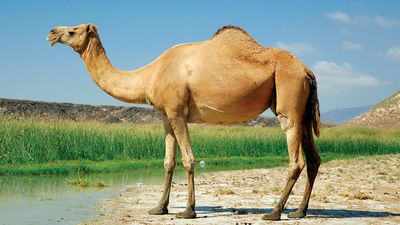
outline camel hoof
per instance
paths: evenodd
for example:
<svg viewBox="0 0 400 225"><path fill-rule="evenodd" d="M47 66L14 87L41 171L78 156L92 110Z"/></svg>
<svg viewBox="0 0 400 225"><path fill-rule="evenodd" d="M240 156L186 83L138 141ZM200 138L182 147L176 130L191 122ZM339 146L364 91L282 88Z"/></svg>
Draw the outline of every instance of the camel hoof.
<svg viewBox="0 0 400 225"><path fill-rule="evenodd" d="M148 213L151 215L161 215L168 214L168 210L169 209L160 207L156 207L154 208L149 210Z"/></svg>
<svg viewBox="0 0 400 225"><path fill-rule="evenodd" d="M307 215L306 214L304 210L297 209L296 211L289 212L288 214L288 218L299 218L297 219L303 218Z"/></svg>
<svg viewBox="0 0 400 225"><path fill-rule="evenodd" d="M188 209L188 208L184 211L176 214L176 216L177 218L190 219L196 218L196 214L194 210L192 209Z"/></svg>
<svg viewBox="0 0 400 225"><path fill-rule="evenodd" d="M277 212L272 211L274 212L268 213L263 215L262 218L264 220L276 221L280 220L281 216L281 213Z"/></svg>

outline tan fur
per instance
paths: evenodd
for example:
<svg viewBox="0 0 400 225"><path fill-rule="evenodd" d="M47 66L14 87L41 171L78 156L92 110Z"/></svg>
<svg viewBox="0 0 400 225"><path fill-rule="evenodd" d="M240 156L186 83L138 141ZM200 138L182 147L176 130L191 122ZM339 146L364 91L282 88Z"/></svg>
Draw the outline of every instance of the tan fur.
<svg viewBox="0 0 400 225"><path fill-rule="evenodd" d="M278 219L292 187L304 167L303 152L308 156L307 165L316 165L309 176L304 199L297 213L291 216L304 216L308 206L308 201L319 164L319 158L312 136L312 126L319 129L319 119L318 100L311 81L315 76L305 65L290 53L281 49L264 47L258 43L243 29L232 26L223 27L209 40L201 42L177 45L166 51L153 62L142 68L130 71L120 70L112 66L101 43L96 26L89 24L84 24L74 27L58 27L51 31L48 38L53 44L59 42L70 46L79 53L95 83L111 96L125 102L152 104L156 109L164 114L164 124L166 135L166 154L165 163L166 175L163 195L157 207L149 211L152 214L167 214L171 181L176 162L176 154L175 147L178 142L182 155L182 161L187 172L188 186L188 203L185 211L176 216L190 219L195 217L194 174L195 158L191 147L187 124L188 122L229 124L249 120L269 108L280 118L283 130L287 133L290 161L289 179L281 199L273 213L265 215L263 219Z"/></svg>

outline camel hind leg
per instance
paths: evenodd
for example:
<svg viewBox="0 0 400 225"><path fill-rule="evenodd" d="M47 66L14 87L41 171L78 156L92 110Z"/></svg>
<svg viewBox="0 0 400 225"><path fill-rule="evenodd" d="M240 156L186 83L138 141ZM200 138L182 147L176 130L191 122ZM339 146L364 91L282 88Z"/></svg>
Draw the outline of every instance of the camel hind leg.
<svg viewBox="0 0 400 225"><path fill-rule="evenodd" d="M287 136L287 142L290 160L289 170L288 174L288 178L284 189L279 201L271 213L265 214L261 219L268 220L279 220L284 207L293 187L302 171L304 167L304 162L301 145L302 137L302 130L301 125L298 121L294 121L286 116L279 115L278 117L281 123L282 127L285 131Z"/></svg>
<svg viewBox="0 0 400 225"><path fill-rule="evenodd" d="M271 213L265 214L262 218L265 220L279 220L284 207L293 187L302 171L305 165L303 155L303 145L302 145L304 133L304 118L306 113L309 91L309 84L305 74L303 65L287 52L282 52L281 56L286 56L279 61L276 67L275 83L276 93L276 108L272 105L274 113L277 115L281 125L281 128L285 131L287 139L287 144L290 162L287 181L279 201Z"/></svg>
<svg viewBox="0 0 400 225"><path fill-rule="evenodd" d="M321 160L317 151L314 140L311 125L311 123L307 123L304 128L303 135L303 140L302 144L304 152L306 157L307 173L307 178L305 190L302 202L297 210L289 213L288 216L290 218L302 218L306 216L309 201L314 182L317 175Z"/></svg>

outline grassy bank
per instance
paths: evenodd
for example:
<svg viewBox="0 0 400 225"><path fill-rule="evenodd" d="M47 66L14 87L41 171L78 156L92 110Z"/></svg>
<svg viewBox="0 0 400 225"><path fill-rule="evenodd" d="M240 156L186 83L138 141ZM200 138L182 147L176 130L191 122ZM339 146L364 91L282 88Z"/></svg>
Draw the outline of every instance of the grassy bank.
<svg viewBox="0 0 400 225"><path fill-rule="evenodd" d="M151 160L120 160L92 161L86 160L64 161L60 161L41 163L37 163L17 164L5 166L0 166L0 175L40 175L63 174L70 174L78 171L84 173L115 172L124 170L147 169L163 169L163 159L155 159ZM200 168L203 170L215 170L222 167L229 169L252 168L258 168L262 167L269 168L285 165L289 159L284 156L268 156L266 157L256 157L252 158L246 157L234 157L213 159L207 158L201 158L208 163L207 164L206 168Z"/></svg>
<svg viewBox="0 0 400 225"><path fill-rule="evenodd" d="M0 175L48 175L86 173L109 173L127 170L131 170L134 171L140 169L163 170L163 159L156 159L154 160L120 160L92 161L86 160L60 161L41 163L33 163L6 165L0 166ZM288 164L289 160L288 156L268 155L270 156L258 157L235 157L213 158L200 158L206 162L206 168L201 168L197 162L196 170L202 172L224 170L233 170L259 168L270 168L284 166ZM323 162L340 159L347 159L357 157L365 157L365 156L328 154L325 153L321 155ZM179 162L177 169L183 169L181 162ZM373 155L370 155L366 157L370 157Z"/></svg>
<svg viewBox="0 0 400 225"><path fill-rule="evenodd" d="M87 172L112 171L142 167L163 167L162 161L164 153L163 129L160 125L112 124L79 123L69 122L17 121L0 119L0 174L44 174L67 173L79 170ZM263 128L236 126L214 126L190 125L192 143L197 159L206 159L210 162L244 161L248 163L261 161L286 163L287 157L286 139L282 131L278 128ZM400 131L396 130L386 131L370 129L351 128L330 128L322 130L321 138L317 139L317 146L323 158L336 157L348 157L395 153L400 153Z"/></svg>

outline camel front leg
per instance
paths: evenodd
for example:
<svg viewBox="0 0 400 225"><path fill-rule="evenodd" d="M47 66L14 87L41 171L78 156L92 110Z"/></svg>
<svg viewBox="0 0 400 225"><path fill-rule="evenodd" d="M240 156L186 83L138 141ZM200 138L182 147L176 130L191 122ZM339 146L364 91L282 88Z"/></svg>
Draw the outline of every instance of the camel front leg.
<svg viewBox="0 0 400 225"><path fill-rule="evenodd" d="M176 217L181 218L196 218L195 207L195 200L194 177L194 172L195 162L194 155L192 151L187 123L185 117L182 113L171 112L167 113L168 117L177 140L181 151L183 165L186 171L186 174L188 186L188 198L187 205L186 209L182 212L176 214Z"/></svg>
<svg viewBox="0 0 400 225"><path fill-rule="evenodd" d="M164 164L165 172L164 187L163 194L157 206L149 211L149 214L154 215L159 215L168 214L168 208L171 186L174 170L176 166L176 144L177 144L174 132L167 118L162 119L164 123L165 139L165 155Z"/></svg>

